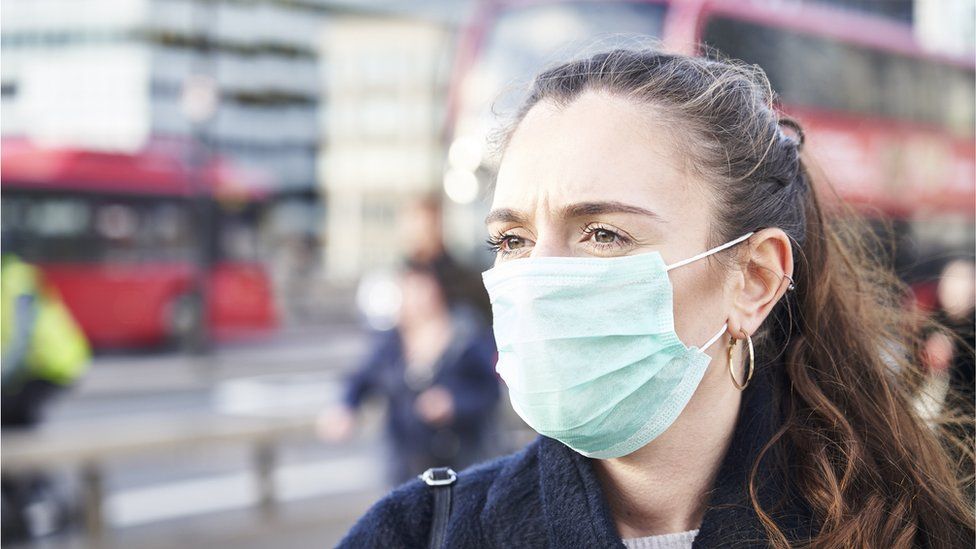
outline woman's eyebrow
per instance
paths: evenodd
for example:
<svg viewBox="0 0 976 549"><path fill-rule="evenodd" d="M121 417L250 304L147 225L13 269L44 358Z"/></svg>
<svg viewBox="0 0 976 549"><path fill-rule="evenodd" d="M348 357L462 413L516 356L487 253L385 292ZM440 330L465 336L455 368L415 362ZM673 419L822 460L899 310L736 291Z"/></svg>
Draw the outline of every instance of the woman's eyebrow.
<svg viewBox="0 0 976 549"><path fill-rule="evenodd" d="M661 216L650 210L637 206L615 201L603 201L599 202L584 202L567 205L562 212L563 216L571 218L613 213L629 213L643 215L651 217L660 222L665 222Z"/></svg>
<svg viewBox="0 0 976 549"><path fill-rule="evenodd" d="M509 222L522 224L526 224L528 221L528 216L511 208L500 208L490 211L485 220L485 224L488 225L499 222Z"/></svg>
<svg viewBox="0 0 976 549"><path fill-rule="evenodd" d="M563 217L573 218L612 213L627 213L645 215L663 223L665 220L655 212L641 207L616 201L600 201L598 202L584 202L571 204L564 207L561 212ZM501 222L509 222L523 224L528 223L528 215L510 208L500 208L490 211L485 220L486 225Z"/></svg>

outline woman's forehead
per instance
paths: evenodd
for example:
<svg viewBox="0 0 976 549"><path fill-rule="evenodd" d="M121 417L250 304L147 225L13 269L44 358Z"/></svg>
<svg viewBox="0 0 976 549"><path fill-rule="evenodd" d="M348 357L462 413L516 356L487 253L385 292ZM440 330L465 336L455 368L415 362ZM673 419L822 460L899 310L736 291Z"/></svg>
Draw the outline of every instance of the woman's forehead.
<svg viewBox="0 0 976 549"><path fill-rule="evenodd" d="M685 160L668 123L654 116L653 109L630 100L588 91L568 105L558 106L550 102L540 102L529 111L513 134L501 163L496 184L493 209L504 208L531 210L544 207L551 211L559 211L571 204L583 202L618 202L632 204L659 212L663 216L680 216L691 202L700 202L701 187L682 167Z"/></svg>

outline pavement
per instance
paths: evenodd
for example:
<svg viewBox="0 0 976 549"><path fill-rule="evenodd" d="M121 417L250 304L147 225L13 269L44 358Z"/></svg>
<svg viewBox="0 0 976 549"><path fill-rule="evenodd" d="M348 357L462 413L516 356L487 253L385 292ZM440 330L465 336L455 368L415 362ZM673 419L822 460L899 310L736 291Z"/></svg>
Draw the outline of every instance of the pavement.
<svg viewBox="0 0 976 549"><path fill-rule="evenodd" d="M42 548L92 547L191 548L333 547L358 518L391 487L386 483L386 451L382 439L382 407L368 404L363 411L358 434L346 444L327 444L309 435L276 446L276 465L273 474L277 502L270 516L261 512L253 445L227 443L182 447L108 459L99 464L104 476L104 512L106 531L103 539L94 545L79 527L21 547ZM120 438L119 427L163 431L179 421L234 416L271 416L310 417L339 399L345 374L353 369L369 349L370 337L364 329L348 321L288 328L264 340L218 346L206 356L189 356L176 353L111 354L97 357L82 383L53 403L41 428L46 433L68 432L76 437ZM64 496L79 501L79 470L68 468L49 472Z"/></svg>
<svg viewBox="0 0 976 549"><path fill-rule="evenodd" d="M102 463L105 476L104 509L108 532L99 544L110 547L296 547L333 546L363 512L386 491L384 449L380 439L381 408L368 408L360 433L347 444L329 445L307 436L277 447L277 464L274 474L278 503L271 518L259 512L259 490L254 474L253 447L230 444L172 450L151 455L124 456ZM265 340L219 346L206 356L188 356L175 353L115 354L97 357L81 384L53 403L41 428L46 433L70 432L77 436L102 436L121 422L150 430L179 416L204 418L223 415L311 415L339 397L343 377L368 349L369 335L355 324L337 324L289 328ZM63 547L90 546L83 533L77 529L34 542L25 547ZM71 499L78 495L78 471L58 470L50 472L60 491Z"/></svg>
<svg viewBox="0 0 976 549"><path fill-rule="evenodd" d="M368 336L364 329L354 324L339 323L330 325L290 327L264 339L218 346L209 354L198 356L177 353L147 352L136 354L113 354L97 356L88 374L72 391L71 399L195 390L210 388L222 380L273 373L316 372L335 372L351 368L368 347Z"/></svg>

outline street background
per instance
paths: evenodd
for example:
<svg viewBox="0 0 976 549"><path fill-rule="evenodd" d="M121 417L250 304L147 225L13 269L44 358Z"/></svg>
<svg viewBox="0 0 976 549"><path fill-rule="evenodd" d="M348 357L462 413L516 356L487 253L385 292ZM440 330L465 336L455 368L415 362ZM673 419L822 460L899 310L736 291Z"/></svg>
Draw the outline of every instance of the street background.
<svg viewBox="0 0 976 549"><path fill-rule="evenodd" d="M4 547L333 547L362 513L392 487L388 465L396 460L384 427L391 404L367 398L348 430L343 414L328 413L348 402L349 378L378 347L377 334L400 323L410 287L404 260L443 284L443 272L478 275L492 260L484 244L484 221L494 168L490 138L531 75L546 64L594 45L633 44L639 34L685 49L698 37L729 54L764 67L788 110L805 124L811 155L846 200L891 244L883 253L914 293L905 307L946 309L939 276L954 260L972 263L976 213L974 45L976 43L976 0L728 0L623 3L445 0L5 0L0 7L0 135L4 252L39 268L37 292L63 303L91 348L90 361L43 402L43 420L2 435L4 476L41 475L43 489L20 502L29 531L18 539L2 532ZM485 414L483 459L518 449L533 436L511 411L503 392ZM927 411L939 408L952 344L934 340ZM446 275L476 310L479 292ZM4 399L14 388L4 365Z"/></svg>

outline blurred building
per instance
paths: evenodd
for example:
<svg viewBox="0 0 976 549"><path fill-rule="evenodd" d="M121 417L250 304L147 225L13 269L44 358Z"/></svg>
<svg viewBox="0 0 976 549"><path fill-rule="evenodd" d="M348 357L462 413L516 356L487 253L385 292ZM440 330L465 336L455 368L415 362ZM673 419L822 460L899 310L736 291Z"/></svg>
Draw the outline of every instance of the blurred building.
<svg viewBox="0 0 976 549"><path fill-rule="evenodd" d="M193 135L209 145L210 150L247 165L256 166L274 175L277 201L293 204L285 219L314 227L315 176L320 78L316 42L324 10L317 4L297 1L93 0L5 0L2 4L2 67L0 71L3 116L0 131L4 137L26 137L36 142L92 149L135 151L152 142L172 140L186 143Z"/></svg>
<svg viewBox="0 0 976 549"><path fill-rule="evenodd" d="M320 159L322 189L327 203L326 224L323 233L327 275L334 280L352 279L371 268L389 266L397 259L400 243L396 236L397 210L413 197L439 190L444 162L442 131L452 36L448 25L431 21L389 16L349 14L331 17L321 36L326 98L324 136Z"/></svg>

